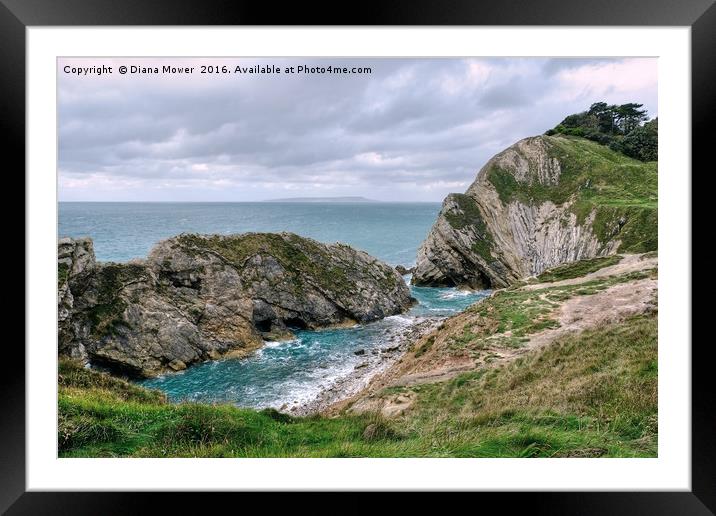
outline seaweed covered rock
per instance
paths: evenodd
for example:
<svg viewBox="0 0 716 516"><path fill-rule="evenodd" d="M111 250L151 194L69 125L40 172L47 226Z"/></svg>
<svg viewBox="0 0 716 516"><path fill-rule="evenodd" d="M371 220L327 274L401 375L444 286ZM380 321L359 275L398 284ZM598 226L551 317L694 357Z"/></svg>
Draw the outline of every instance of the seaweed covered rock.
<svg viewBox="0 0 716 516"><path fill-rule="evenodd" d="M480 289L506 286L522 278L538 274L559 264L617 253L642 253L657 249L657 167L655 162L643 163L583 138L568 136L538 136L524 139L496 155L481 169L473 183L464 194L451 194L445 199L437 220L419 250L412 282L417 285L436 286L456 286Z"/></svg>
<svg viewBox="0 0 716 516"><path fill-rule="evenodd" d="M96 263L79 271L71 270L64 279L58 304L65 314L60 335L60 352L121 373L137 376L152 376L167 370L180 370L195 362L229 356L240 356L261 346L264 340L290 338L294 329L311 329L368 322L403 312L414 303L406 283L394 269L363 252L342 244L328 245L292 234L248 233L230 236L185 234L157 243L146 259L125 263Z"/></svg>

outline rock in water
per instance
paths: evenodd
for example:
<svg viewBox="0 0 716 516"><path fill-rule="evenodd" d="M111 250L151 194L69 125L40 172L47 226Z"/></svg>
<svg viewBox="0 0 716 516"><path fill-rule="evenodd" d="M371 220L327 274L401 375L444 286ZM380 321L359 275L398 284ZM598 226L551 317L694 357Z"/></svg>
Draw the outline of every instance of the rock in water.
<svg viewBox="0 0 716 516"><path fill-rule="evenodd" d="M559 136L538 136L524 139L493 157L479 172L475 181L464 194L449 194L443 203L441 211L428 236L419 249L412 281L415 285L436 286L456 286L480 289L504 287L522 278L539 274L546 269L563 263L621 252L645 252L657 249L657 162L639 162L584 138Z"/></svg>
<svg viewBox="0 0 716 516"><path fill-rule="evenodd" d="M309 329L367 322L403 312L415 302L402 278L393 268L363 252L342 244L327 245L292 234L247 233L233 236L183 234L156 244L147 259L123 263L96 263L90 239L61 239L58 251L58 308L60 313L59 352L126 374L147 377L169 370L180 370L197 361L244 354L261 346L265 339L292 337L292 329Z"/></svg>
<svg viewBox="0 0 716 516"><path fill-rule="evenodd" d="M398 265L394 267L396 268L395 269L398 273L402 275L411 274L414 270L414 268L406 268L406 267L402 265Z"/></svg>

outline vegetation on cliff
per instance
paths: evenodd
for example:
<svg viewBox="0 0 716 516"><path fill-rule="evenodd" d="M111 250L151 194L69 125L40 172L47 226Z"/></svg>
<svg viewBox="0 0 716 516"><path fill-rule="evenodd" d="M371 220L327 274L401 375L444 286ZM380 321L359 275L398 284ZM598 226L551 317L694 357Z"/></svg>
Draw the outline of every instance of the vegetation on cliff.
<svg viewBox="0 0 716 516"><path fill-rule="evenodd" d="M553 129L547 131L546 135L561 134L583 137L607 146L613 150L642 161L656 161L658 156L658 119L654 119L647 122L647 111L642 109L642 104L630 103L619 105L609 105L604 102L598 102L591 105L589 110L568 116Z"/></svg>
<svg viewBox="0 0 716 516"><path fill-rule="evenodd" d="M600 243L605 244L614 240L620 239L619 252L642 253L658 249L657 162L645 163L628 157L596 143L574 136L551 136L546 138L550 145L550 155L560 161L561 171L558 185L547 185L537 182L523 183L516 180L513 174L497 165L493 165L486 170L487 178L498 193L503 204L516 200L526 204L532 204L550 201L557 205L571 202L570 211L576 215L578 225L584 224L589 216L594 216L590 227Z"/></svg>
<svg viewBox="0 0 716 516"><path fill-rule="evenodd" d="M559 162L560 171L557 183L547 183L534 180L521 181L516 178L514 172L493 163L485 172L488 179L498 193L504 204L517 199L525 203L537 203L550 201L557 205L563 204L575 196L580 201L588 201L595 205L634 205L654 208L657 201L657 163L644 163L580 137L559 135L542 137L547 145L547 155Z"/></svg>
<svg viewBox="0 0 716 516"><path fill-rule="evenodd" d="M576 278L596 271L605 267L617 264L623 257L619 255L609 255L611 256L599 257L570 263L558 266L548 270L537 276L536 280L542 282L551 282L568 279Z"/></svg>
<svg viewBox="0 0 716 516"><path fill-rule="evenodd" d="M338 291L342 293L350 291L355 284L348 278L346 268L336 261L326 246L315 241L292 234L264 233L247 233L229 238L219 235L207 235L183 234L177 237L176 242L184 249L192 253L200 253L213 252L225 259L238 268L244 268L248 259L258 256L270 256L276 259L284 269L290 273L297 289L303 289L305 281L314 280L321 288ZM381 279L386 282L392 281L392 286L396 286L399 279L394 275Z"/></svg>
<svg viewBox="0 0 716 516"><path fill-rule="evenodd" d="M456 203L458 209L444 213L445 217L453 228L460 230L468 226L472 227L475 231L477 237L471 249L488 261L494 260L491 251L494 243L475 201L472 197L464 194L451 194Z"/></svg>

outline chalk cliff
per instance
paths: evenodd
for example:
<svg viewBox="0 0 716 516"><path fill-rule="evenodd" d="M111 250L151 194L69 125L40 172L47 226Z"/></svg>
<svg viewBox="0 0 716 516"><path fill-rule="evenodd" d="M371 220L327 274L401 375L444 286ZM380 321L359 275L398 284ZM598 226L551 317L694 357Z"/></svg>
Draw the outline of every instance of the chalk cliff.
<svg viewBox="0 0 716 516"><path fill-rule="evenodd" d="M521 278L536 275L558 264L621 252L645 252L657 249L657 162L641 162L582 138L561 136L538 136L523 139L490 159L464 194L451 194L445 199L437 220L419 250L412 283L426 286L455 286L481 289L507 286Z"/></svg>

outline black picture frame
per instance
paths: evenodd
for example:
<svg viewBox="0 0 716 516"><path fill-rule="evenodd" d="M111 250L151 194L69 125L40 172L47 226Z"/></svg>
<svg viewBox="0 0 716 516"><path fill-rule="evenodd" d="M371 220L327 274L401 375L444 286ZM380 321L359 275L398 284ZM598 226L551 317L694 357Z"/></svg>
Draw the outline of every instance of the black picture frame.
<svg viewBox="0 0 716 516"><path fill-rule="evenodd" d="M708 145L713 145L713 122L709 119L716 111L713 92L716 46L716 7L713 0L604 0L589 3L572 0L502 0L488 3L471 0L436 2L403 0L390 2L364 1L350 8L336 4L329 8L318 3L288 3L278 8L266 2L244 2L225 0L194 0L180 2L167 0L0 0L0 128L8 157L18 170L25 170L25 29L30 26L187 25L478 25L625 26L691 26L692 120L692 163L706 163ZM692 342L692 488L691 492L480 493L481 500L498 502L501 511L525 507L532 514L716 514L716 408L710 376L711 362L707 357L712 339ZM0 376L2 412L0 418L0 509L8 514L119 514L145 511L155 501L166 511L189 508L187 495L178 493L107 493L25 492L25 353L21 346L5 346L4 374ZM232 495L204 494L195 495L223 500Z"/></svg>

